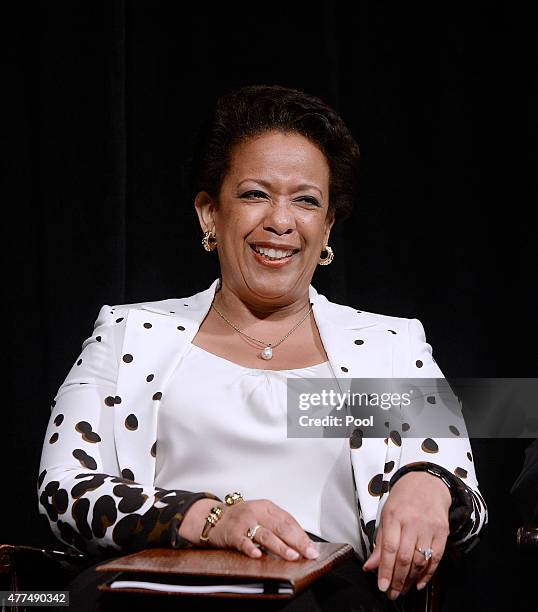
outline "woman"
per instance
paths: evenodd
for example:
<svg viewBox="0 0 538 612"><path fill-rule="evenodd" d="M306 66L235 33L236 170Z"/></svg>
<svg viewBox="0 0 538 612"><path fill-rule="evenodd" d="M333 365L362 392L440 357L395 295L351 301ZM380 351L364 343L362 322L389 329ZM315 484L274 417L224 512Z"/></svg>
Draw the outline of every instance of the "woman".
<svg viewBox="0 0 538 612"><path fill-rule="evenodd" d="M330 264L334 255L329 243L333 223L349 214L356 187L358 147L340 118L318 98L284 87L248 86L221 97L200 138L194 161L195 207L204 236L203 247L218 254L221 274L208 289L188 298L101 308L93 332L55 398L43 448L39 478L39 511L46 514L57 537L70 546L101 558L156 546L208 546L235 548L254 559L262 556L259 546L291 560L301 557L316 558L315 540L352 542L365 570L377 572L377 587L370 609L381 609L416 584L419 589L430 580L448 543L466 551L487 521L487 509L477 485L469 441L458 432L440 440L405 438L394 430L385 438L364 438L359 429L348 439L286 439L286 379L316 377L337 380L355 377L444 377L434 361L420 321L368 313L330 302L310 285L316 266ZM224 495L240 491L244 499L227 507ZM214 505L222 509L213 520L207 520ZM356 581L374 575L351 571ZM319 609L310 600L305 609Z"/></svg>

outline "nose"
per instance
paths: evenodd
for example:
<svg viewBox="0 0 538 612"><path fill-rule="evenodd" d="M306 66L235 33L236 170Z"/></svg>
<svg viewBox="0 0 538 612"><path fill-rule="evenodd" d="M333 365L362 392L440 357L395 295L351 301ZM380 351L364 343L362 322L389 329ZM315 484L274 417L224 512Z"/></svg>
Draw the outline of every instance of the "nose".
<svg viewBox="0 0 538 612"><path fill-rule="evenodd" d="M295 217L287 202L278 203L268 207L267 215L265 217L263 226L265 230L281 235L292 233L296 227Z"/></svg>

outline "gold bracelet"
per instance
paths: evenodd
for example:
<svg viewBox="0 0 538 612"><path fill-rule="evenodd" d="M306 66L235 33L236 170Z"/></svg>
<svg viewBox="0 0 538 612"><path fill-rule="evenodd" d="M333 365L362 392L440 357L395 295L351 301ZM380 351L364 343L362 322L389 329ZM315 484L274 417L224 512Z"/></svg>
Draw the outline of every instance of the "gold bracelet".
<svg viewBox="0 0 538 612"><path fill-rule="evenodd" d="M228 494L225 497L225 503L230 506L240 502L244 500L241 494L242 493L235 492L234 493Z"/></svg>
<svg viewBox="0 0 538 612"><path fill-rule="evenodd" d="M203 542L207 544L209 537L209 533L211 529L217 522L221 518L223 510L218 506L214 506L207 517L201 534L199 539Z"/></svg>

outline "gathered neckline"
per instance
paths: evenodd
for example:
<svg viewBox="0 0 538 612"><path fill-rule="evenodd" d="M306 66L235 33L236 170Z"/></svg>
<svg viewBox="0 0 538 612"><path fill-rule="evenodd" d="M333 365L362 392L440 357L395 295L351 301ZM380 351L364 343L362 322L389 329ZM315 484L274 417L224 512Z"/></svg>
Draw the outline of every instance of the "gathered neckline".
<svg viewBox="0 0 538 612"><path fill-rule="evenodd" d="M279 370L247 367L215 354L195 344L190 343L191 346L208 355L225 362L232 366L245 370L251 371L268 372L278 372L282 373L291 372L297 372L305 370L311 370L314 368L320 368L329 364L329 361L327 360L321 363L310 366L302 367L303 368L285 369Z"/></svg>

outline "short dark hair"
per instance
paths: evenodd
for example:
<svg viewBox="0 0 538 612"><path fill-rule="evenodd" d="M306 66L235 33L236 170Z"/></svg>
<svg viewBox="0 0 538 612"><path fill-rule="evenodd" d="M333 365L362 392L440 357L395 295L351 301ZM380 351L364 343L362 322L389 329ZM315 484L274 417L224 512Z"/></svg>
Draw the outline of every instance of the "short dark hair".
<svg viewBox="0 0 538 612"><path fill-rule="evenodd" d="M348 217L351 212L358 186L359 147L343 121L335 111L319 98L299 90L276 85L249 85L231 91L222 95L200 125L190 161L190 187L192 195L204 190L218 202L221 186L229 168L233 147L250 138L271 131L300 134L308 139L324 153L330 169L329 190L329 212L334 213L336 220Z"/></svg>

